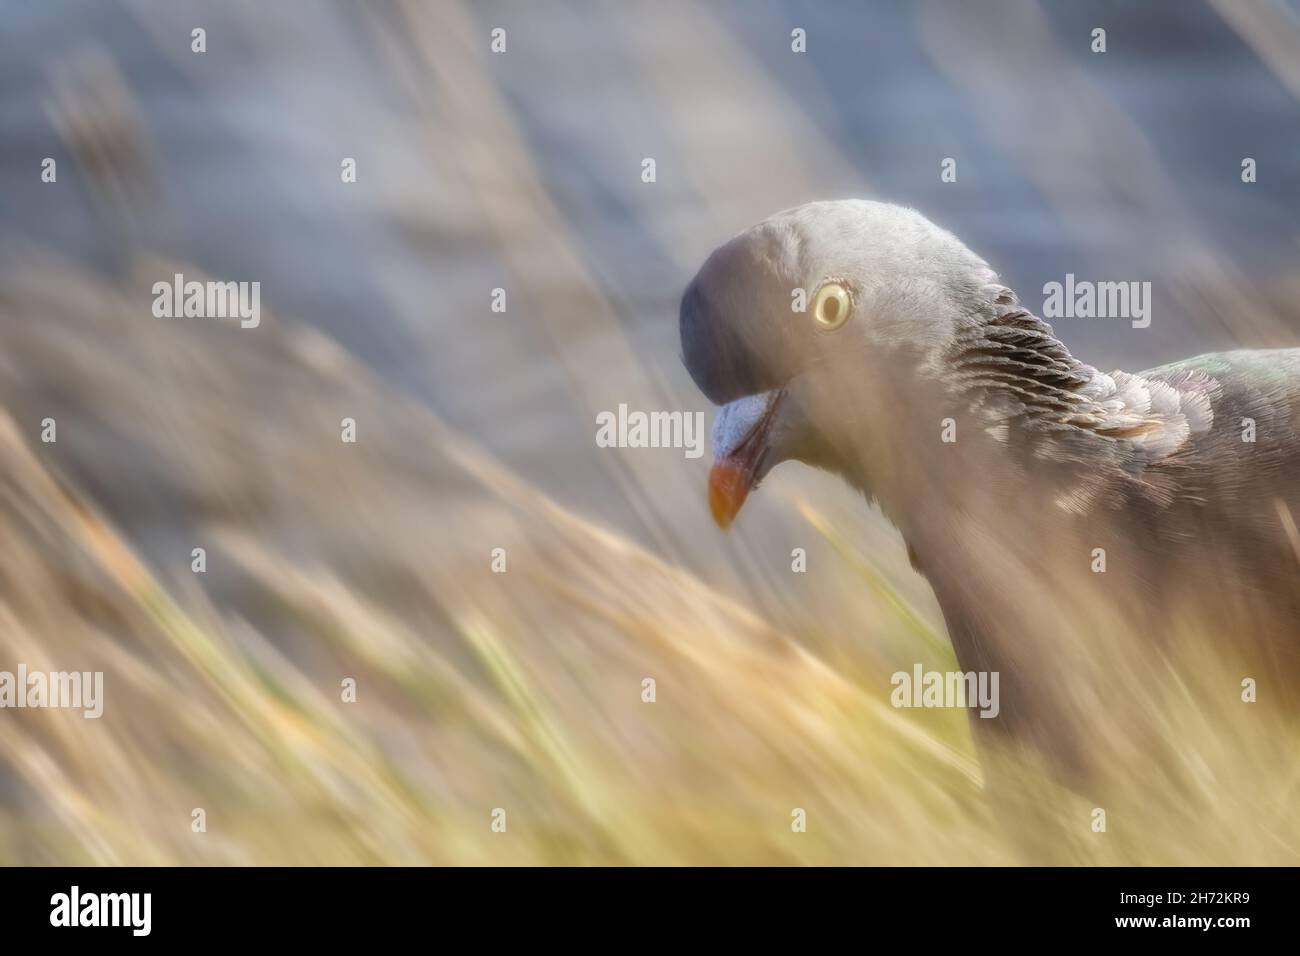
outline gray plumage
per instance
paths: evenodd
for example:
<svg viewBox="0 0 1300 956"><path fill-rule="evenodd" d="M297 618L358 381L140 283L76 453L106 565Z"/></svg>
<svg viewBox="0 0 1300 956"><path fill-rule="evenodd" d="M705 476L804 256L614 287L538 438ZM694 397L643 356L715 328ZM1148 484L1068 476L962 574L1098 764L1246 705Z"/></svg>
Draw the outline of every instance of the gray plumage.
<svg viewBox="0 0 1300 956"><path fill-rule="evenodd" d="M1074 358L1049 325L1030 313L982 260L952 236L912 211L878 202L820 202L782 212L715 250L684 293L679 317L684 363L702 392L724 407L715 434L714 507L724 525L771 467L791 459L834 471L877 503L905 537L913 561L934 587L961 667L1001 672L1003 705L998 720L974 724L1038 745L1066 769L1088 774L1153 729L1137 671L1175 661L1194 633L1220 657L1197 673L1212 693L1234 694L1243 674L1265 681L1272 706L1294 707L1300 676L1300 348L1208 354L1137 373L1100 371ZM811 299L823 288L845 291L851 314L812 315L791 310L799 288ZM942 440L945 422L957 440Z"/></svg>

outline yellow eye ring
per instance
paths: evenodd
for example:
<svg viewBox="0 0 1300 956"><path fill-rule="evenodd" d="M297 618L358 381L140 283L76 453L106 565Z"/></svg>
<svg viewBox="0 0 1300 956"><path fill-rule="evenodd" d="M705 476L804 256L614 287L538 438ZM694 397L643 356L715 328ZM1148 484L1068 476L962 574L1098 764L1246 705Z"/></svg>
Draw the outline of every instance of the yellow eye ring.
<svg viewBox="0 0 1300 956"><path fill-rule="evenodd" d="M839 328L849 319L852 309L852 301L846 288L838 282L827 282L820 287L815 296L813 306L813 317L819 327L824 330L831 331Z"/></svg>

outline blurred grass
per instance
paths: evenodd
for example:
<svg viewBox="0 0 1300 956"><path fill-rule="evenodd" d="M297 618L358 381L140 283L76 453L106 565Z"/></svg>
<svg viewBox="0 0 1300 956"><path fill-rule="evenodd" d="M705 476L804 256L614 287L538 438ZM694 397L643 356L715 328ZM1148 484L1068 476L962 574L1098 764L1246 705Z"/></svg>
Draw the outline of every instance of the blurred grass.
<svg viewBox="0 0 1300 956"><path fill-rule="evenodd" d="M887 669L847 682L804 647L681 570L546 500L450 431L433 429L443 452L529 521L529 548L512 550L507 575L460 568L448 578L432 573L399 616L322 568L273 554L253 535L224 530L214 551L263 582L278 617L295 621L323 643L308 662L295 662L240 617L210 605L191 586L161 582L96 508L47 466L11 421L3 422L0 447L8 464L3 482L3 658L39 667L99 667L108 672L106 716L97 722L60 712L10 713L0 755L22 786L0 822L0 855L6 863L449 863L462 864L1009 863L1022 859L1023 834L998 822L997 800L984 790L963 713L889 708ZM1274 747L1265 739L1223 738L1215 721L1186 696L1169 704L1179 734L1204 748L1186 754L1202 785L1171 804L1169 790L1144 807L1140 786L1105 837L1087 832L1089 803L1023 763L1015 784L1054 834L1052 862L1295 862L1295 745L1273 792L1241 793L1231 781L1260 780L1256 760ZM920 653L935 633L845 540L833 543L870 586L868 593ZM420 611L446 614L451 628L432 635L413 625ZM189 811L199 805L208 813L208 833L190 833ZM358 703L340 702L338 679L358 680ZM790 812L799 806L809 813L808 833L791 833ZM657 679L657 702L640 701L642 676ZM490 813L506 809L507 833L490 832ZM825 520L805 504L804 516L834 538ZM131 644L103 633L111 620Z"/></svg>
<svg viewBox="0 0 1300 956"><path fill-rule="evenodd" d="M142 644L133 656L99 663L109 673L107 715L90 723L62 713L21 714L3 744L6 759L40 803L62 808L60 826L30 828L10 819L3 830L7 862L214 862L666 862L804 859L783 808L856 792L885 758L975 793L973 763L946 743L908 725L752 617L633 546L558 510L548 533L586 556L575 568L547 561L548 575L591 573L587 561L634 575L659 607L652 612L636 594L585 597L601 589L542 582L569 611L566 624L586 616L618 630L617 661L587 661L590 670L628 673L622 692L587 701L561 701L546 691L582 677L583 662L500 638L490 610L466 614L457 631L475 659L457 666L337 581L267 561L252 541L229 551L274 583L275 599L350 656L361 690L355 711L236 621L187 614L92 506L50 477L10 422L5 422L6 500L41 505L29 533L53 542L95 582L95 597L135 630ZM497 768L489 787L457 796L462 780L429 791L412 779L407 762L383 744L386 724L400 718L431 734L419 764L430 770L451 758L449 736ZM5 654L45 667L56 643L84 654L87 622L71 607L43 609L62 620L45 624L47 654L6 641ZM22 569L6 561L7 591L53 598L49 584L18 580ZM56 733L80 740L55 774L48 759ZM489 811L500 804L512 815L508 836L488 832ZM209 834L188 833L190 802L209 811ZM640 703L640 671L658 676L660 701ZM836 845L817 826L805 843L823 855ZM187 772L164 764L168 750L186 754ZM618 733L602 732L592 721L601 708ZM150 740L133 739L146 726Z"/></svg>

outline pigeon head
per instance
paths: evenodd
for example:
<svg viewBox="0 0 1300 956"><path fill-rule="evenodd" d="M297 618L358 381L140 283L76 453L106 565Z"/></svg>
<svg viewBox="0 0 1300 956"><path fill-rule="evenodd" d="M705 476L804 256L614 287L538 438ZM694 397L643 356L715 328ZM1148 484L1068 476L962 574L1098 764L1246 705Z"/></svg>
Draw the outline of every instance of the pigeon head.
<svg viewBox="0 0 1300 956"><path fill-rule="evenodd" d="M724 528L734 519L749 492L776 464L791 459L835 471L870 494L882 469L887 469L891 432L907 414L927 405L926 391L940 388L943 358L963 331L981 325L996 277L985 263L953 236L911 210L878 202L850 200L812 203L782 212L731 239L710 256L682 295L680 329L684 363L696 384L711 401L722 406L713 430L714 465L710 475L710 504L716 521Z"/></svg>

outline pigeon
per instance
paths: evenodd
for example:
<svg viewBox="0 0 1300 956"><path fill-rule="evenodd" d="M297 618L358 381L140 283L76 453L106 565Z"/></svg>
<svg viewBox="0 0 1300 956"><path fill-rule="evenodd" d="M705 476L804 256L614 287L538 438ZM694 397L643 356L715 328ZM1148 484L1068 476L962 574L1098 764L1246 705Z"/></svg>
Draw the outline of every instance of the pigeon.
<svg viewBox="0 0 1300 956"><path fill-rule="evenodd" d="M978 254L916 211L881 202L846 200L809 203L777 214L729 240L711 254L682 294L679 321L683 363L697 387L717 406L708 494L714 520L725 530L769 471L792 460L837 474L877 506L902 535L913 565L932 587L961 671L1000 674L997 714L971 715L977 738L1034 748L1065 773L1083 778L1150 759L1149 741L1170 733L1160 721L1154 688L1170 672L1201 702L1234 701L1249 686L1272 706L1296 708L1300 658L1300 349L1244 350L1203 355L1140 372L1101 371L1075 358L1047 323L1030 312Z"/></svg>

